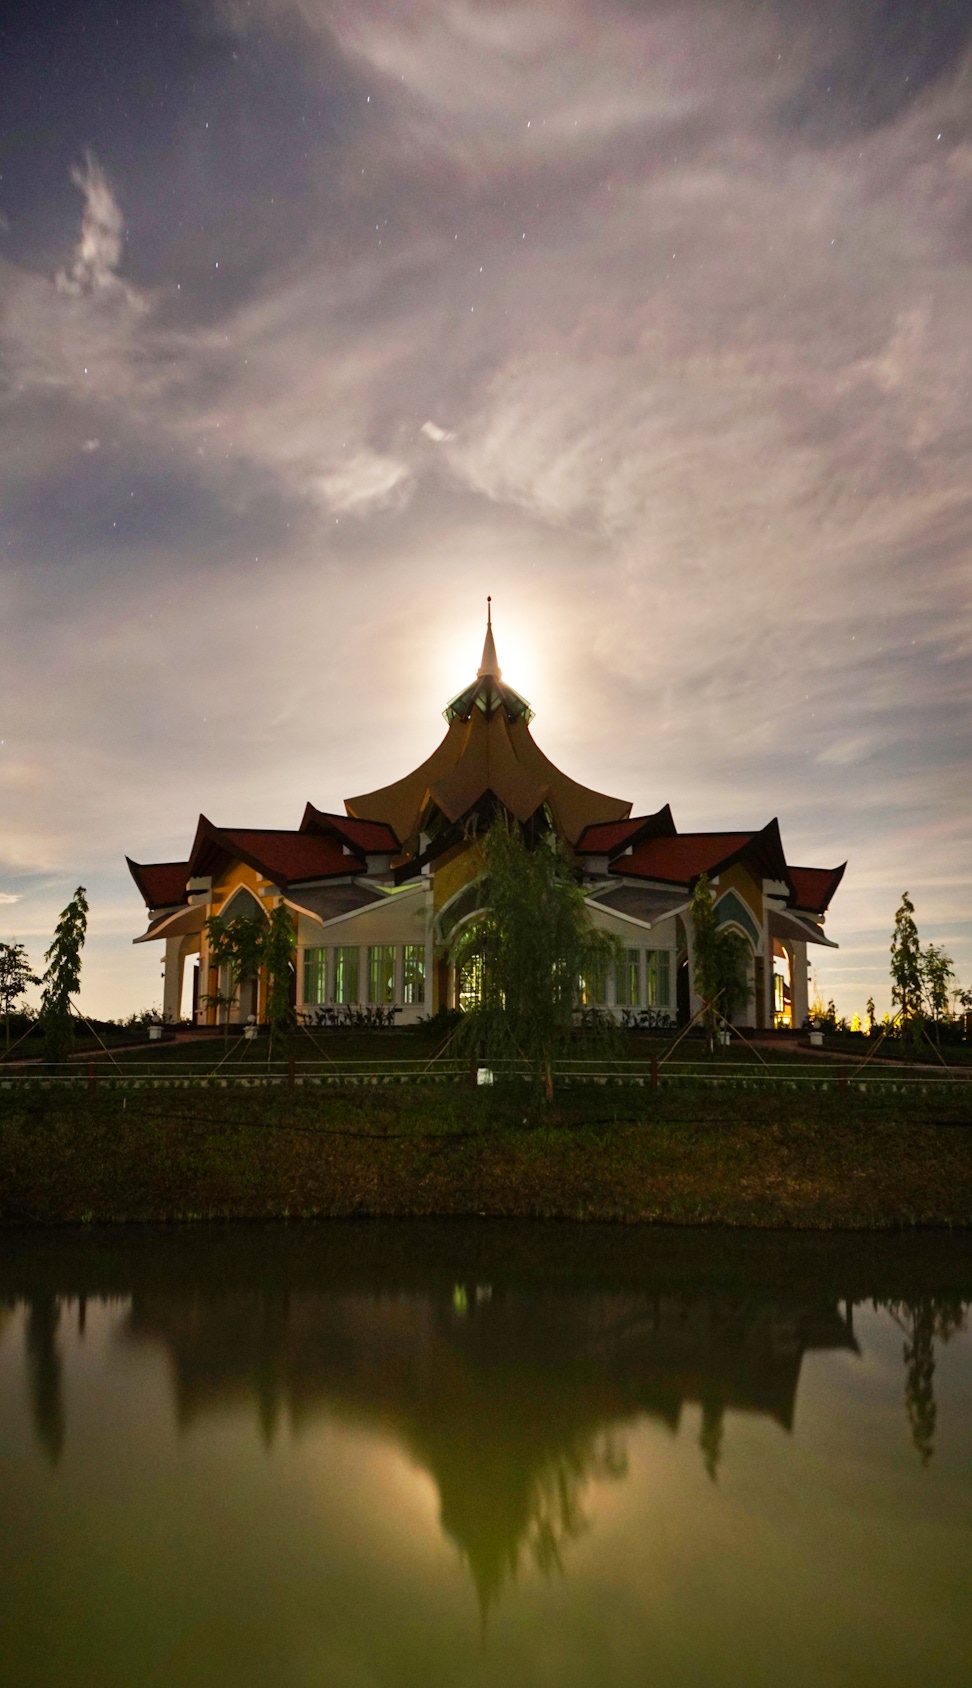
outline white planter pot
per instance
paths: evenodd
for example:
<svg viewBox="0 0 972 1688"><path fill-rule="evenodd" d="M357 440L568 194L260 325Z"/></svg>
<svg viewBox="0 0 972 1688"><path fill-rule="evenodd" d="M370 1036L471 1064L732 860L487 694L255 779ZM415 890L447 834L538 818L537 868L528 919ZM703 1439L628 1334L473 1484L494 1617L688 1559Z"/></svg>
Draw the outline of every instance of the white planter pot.
<svg viewBox="0 0 972 1688"><path fill-rule="evenodd" d="M812 1047L822 1048L824 1036L823 1032L819 1030L811 1030L809 1033L809 1042Z"/></svg>

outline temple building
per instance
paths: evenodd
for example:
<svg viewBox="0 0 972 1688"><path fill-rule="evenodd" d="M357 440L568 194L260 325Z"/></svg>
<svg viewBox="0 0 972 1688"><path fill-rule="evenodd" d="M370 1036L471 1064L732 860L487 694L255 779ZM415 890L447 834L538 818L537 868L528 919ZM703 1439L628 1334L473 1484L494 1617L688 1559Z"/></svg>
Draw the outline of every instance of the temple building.
<svg viewBox="0 0 972 1688"><path fill-rule="evenodd" d="M685 1021L699 1005L693 990L690 900L697 878L705 871L713 888L717 921L742 935L749 955L750 1003L736 1018L755 1027L802 1025L808 1013L807 945L835 947L823 930L826 911L845 870L789 865L775 819L758 830L679 833L667 804L650 815L631 816L631 802L588 789L549 762L531 735L532 709L501 677L490 617L477 678L444 710L447 732L428 760L394 784L345 800L345 814L324 813L309 802L295 831L222 827L201 816L187 861L128 865L150 913L148 927L135 941L165 945L163 1013L170 1020L181 1018L187 962L193 966L192 1016L197 1024L238 1023L263 1014L265 982L259 977L234 988L227 969L210 964L206 919L263 918L283 898L297 932L296 1010L309 1022L348 1017L366 1007L402 1024L471 1001L476 979L457 973L452 952L461 926L476 915L483 864L481 838L498 811L518 821L530 843L556 832L571 855L594 923L619 940L620 958L603 979L582 982L579 1000L607 1008L617 1017L665 1024Z"/></svg>

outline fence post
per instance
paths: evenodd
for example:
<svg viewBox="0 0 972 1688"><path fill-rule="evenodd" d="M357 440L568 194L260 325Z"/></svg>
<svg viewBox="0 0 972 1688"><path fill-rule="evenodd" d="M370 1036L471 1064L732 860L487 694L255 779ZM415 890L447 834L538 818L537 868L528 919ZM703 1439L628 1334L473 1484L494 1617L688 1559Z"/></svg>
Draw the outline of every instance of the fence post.
<svg viewBox="0 0 972 1688"><path fill-rule="evenodd" d="M288 1058L287 1081L287 1085L288 1091L293 1092L295 1088L295 1057L292 1053Z"/></svg>
<svg viewBox="0 0 972 1688"><path fill-rule="evenodd" d="M469 1057L469 1067L470 1083L473 1089L478 1089L478 1057L474 1054Z"/></svg>
<svg viewBox="0 0 972 1688"><path fill-rule="evenodd" d="M88 1094L93 1096L96 1092L97 1080L97 1069L95 1060L93 1058L88 1061L87 1084Z"/></svg>
<svg viewBox="0 0 972 1688"><path fill-rule="evenodd" d="M846 1072L841 1072L838 1077L838 1091L840 1095L845 1096L848 1094L848 1080Z"/></svg>
<svg viewBox="0 0 972 1688"><path fill-rule="evenodd" d="M650 1083L652 1089L657 1089L659 1081L659 1065L657 1056L651 1056L651 1070Z"/></svg>

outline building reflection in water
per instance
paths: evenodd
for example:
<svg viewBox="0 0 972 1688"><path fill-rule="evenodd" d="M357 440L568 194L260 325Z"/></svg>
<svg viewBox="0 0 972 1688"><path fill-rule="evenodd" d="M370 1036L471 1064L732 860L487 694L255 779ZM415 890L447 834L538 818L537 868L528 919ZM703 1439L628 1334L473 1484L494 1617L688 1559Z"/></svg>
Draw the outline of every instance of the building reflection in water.
<svg viewBox="0 0 972 1688"><path fill-rule="evenodd" d="M792 1431L803 1355L836 1349L856 1353L852 1302L821 1295L701 1288L619 1292L441 1283L434 1291L308 1286L201 1290L198 1281L189 1290L136 1289L123 1328L123 1340L158 1344L168 1357L179 1426L184 1429L212 1412L251 1403L269 1447L285 1414L296 1431L324 1413L389 1434L439 1489L441 1525L469 1565L484 1613L527 1555L545 1572L560 1566L565 1546L584 1529L583 1490L595 1478L620 1479L626 1472L624 1430L645 1415L677 1431L686 1405L700 1408L699 1454L712 1480L718 1477L726 1412L755 1412ZM927 1297L884 1304L902 1327L905 1405L915 1447L924 1462L933 1455L935 1346L963 1326L964 1302ZM27 1299L26 1348L35 1433L54 1463L64 1444L65 1422L57 1338L61 1304L54 1294Z"/></svg>

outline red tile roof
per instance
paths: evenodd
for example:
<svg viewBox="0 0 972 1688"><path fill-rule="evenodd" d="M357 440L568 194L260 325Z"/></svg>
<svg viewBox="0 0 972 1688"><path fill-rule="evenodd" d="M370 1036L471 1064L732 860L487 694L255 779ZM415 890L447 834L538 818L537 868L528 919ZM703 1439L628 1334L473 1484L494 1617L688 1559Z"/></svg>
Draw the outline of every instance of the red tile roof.
<svg viewBox="0 0 972 1688"><path fill-rule="evenodd" d="M795 895L790 906L818 914L825 912L847 868L845 863L838 868L828 869L792 866L788 869Z"/></svg>
<svg viewBox="0 0 972 1688"><path fill-rule="evenodd" d="M307 803L300 827L301 832L329 832L334 833L360 851L371 854L399 854L401 846L398 839L390 826L383 822L367 820L319 811L312 804Z"/></svg>
<svg viewBox="0 0 972 1688"><path fill-rule="evenodd" d="M355 871L361 865L356 857L345 854L339 841L326 835L301 833L293 831L222 829L224 838L239 848L240 852L276 882L287 882L347 874Z"/></svg>
<svg viewBox="0 0 972 1688"><path fill-rule="evenodd" d="M631 856L623 855L615 858L612 870L616 873L688 886L692 880L704 871L710 872L737 855L759 835L751 832L733 833L686 833L671 837L652 837L635 846Z"/></svg>
<svg viewBox="0 0 972 1688"><path fill-rule="evenodd" d="M635 817L624 820L592 824L585 828L575 848L580 855L603 855L614 856L626 846L646 838L675 836L676 830L670 807L667 803L663 808L651 815Z"/></svg>
<svg viewBox="0 0 972 1688"><path fill-rule="evenodd" d="M200 817L189 866L192 876L218 873L233 858L243 860L277 884L348 875L362 871L365 864L359 853L346 854L339 840L332 835L288 830L218 828L204 816Z"/></svg>
<svg viewBox="0 0 972 1688"><path fill-rule="evenodd" d="M599 823L587 826L584 830L575 848L578 854L607 855L617 848L625 844L643 826L643 819L628 819L630 820Z"/></svg>
<svg viewBox="0 0 972 1688"><path fill-rule="evenodd" d="M189 868L188 862L172 862L148 864L139 864L126 857L127 864L134 880L148 908L160 908L183 904L188 901L186 888Z"/></svg>

